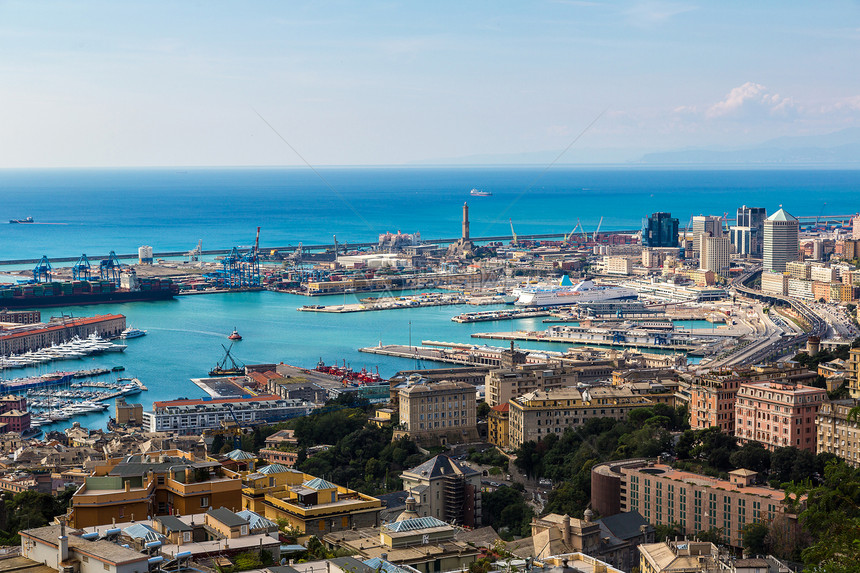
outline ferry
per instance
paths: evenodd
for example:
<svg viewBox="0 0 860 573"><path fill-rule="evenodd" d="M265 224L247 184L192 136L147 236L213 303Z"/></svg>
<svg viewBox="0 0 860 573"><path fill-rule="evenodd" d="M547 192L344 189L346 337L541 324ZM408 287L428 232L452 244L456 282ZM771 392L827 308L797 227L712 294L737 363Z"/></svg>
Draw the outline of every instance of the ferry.
<svg viewBox="0 0 860 573"><path fill-rule="evenodd" d="M557 286L531 286L518 288L513 291L512 296L516 296L515 305L540 307L566 305L624 300L634 300L638 298L638 293L632 288L608 286L597 286L590 279L584 280L574 286L569 277L565 275Z"/></svg>
<svg viewBox="0 0 860 573"><path fill-rule="evenodd" d="M470 193L471 196L484 197L493 195L492 192L484 191L479 190L475 188L473 188Z"/></svg>

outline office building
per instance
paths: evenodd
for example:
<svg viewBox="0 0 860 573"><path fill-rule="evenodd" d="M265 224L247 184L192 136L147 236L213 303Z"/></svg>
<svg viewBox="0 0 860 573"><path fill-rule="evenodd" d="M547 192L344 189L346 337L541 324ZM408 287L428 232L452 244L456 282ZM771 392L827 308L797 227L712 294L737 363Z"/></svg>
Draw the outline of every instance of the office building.
<svg viewBox="0 0 860 573"><path fill-rule="evenodd" d="M799 223L797 219L788 213L781 208L764 221L763 242L763 270L773 272L784 272L788 262L795 261L799 259Z"/></svg>
<svg viewBox="0 0 860 573"><path fill-rule="evenodd" d="M718 236L702 235L700 239L701 250L700 257L700 269L709 270L721 276L726 276L730 263L731 246L730 241L727 237Z"/></svg>
<svg viewBox="0 0 860 573"><path fill-rule="evenodd" d="M679 223L677 218L673 218L670 213L662 212L652 213L652 215L643 221L642 236L642 247L678 247L678 237Z"/></svg>
<svg viewBox="0 0 860 573"><path fill-rule="evenodd" d="M815 453L816 449L816 417L821 406L827 399L826 390L800 384L767 381L741 384L737 392L735 408L735 435L740 443L759 442L772 451L778 448L792 446Z"/></svg>
<svg viewBox="0 0 860 573"><path fill-rule="evenodd" d="M735 226L730 228L729 237L735 253L742 256L753 256L754 245L752 231L751 227L743 227Z"/></svg>
<svg viewBox="0 0 860 573"><path fill-rule="evenodd" d="M764 222L767 217L767 212L766 208L760 207L748 207L745 205L737 209L736 220L736 227L741 228L748 229L749 237L748 243L749 247L748 251L741 251L736 243L736 252L758 258L762 256L763 237L764 229Z"/></svg>

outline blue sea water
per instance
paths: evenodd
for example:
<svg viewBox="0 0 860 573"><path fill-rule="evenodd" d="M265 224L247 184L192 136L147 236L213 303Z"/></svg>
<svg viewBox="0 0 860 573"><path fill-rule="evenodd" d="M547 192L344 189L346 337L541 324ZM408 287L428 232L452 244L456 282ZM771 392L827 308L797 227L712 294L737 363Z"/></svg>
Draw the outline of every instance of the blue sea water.
<svg viewBox="0 0 860 573"><path fill-rule="evenodd" d="M206 249L252 244L257 225L262 227L261 246L329 243L336 234L340 243L373 241L384 231L420 232L425 239L458 236L463 202L469 201L472 236L509 234L511 218L518 234L569 232L579 219L589 233L603 216L603 229L635 229L651 211L671 211L685 225L691 214L730 214L742 204L776 210L780 204L795 215L850 214L859 210L860 171L769 170L753 171L676 171L571 169L471 168L333 168L320 170L325 182L305 169L0 170L0 221L33 216L37 225L0 224L0 259L59 257L136 252L138 245L149 244L157 251L188 250L201 238ZM388 377L399 370L437 365L357 352L358 347L429 340L478 343L489 342L470 338L472 332L545 328L540 319L468 324L451 323L450 317L470 308L436 307L338 315L296 312L299 305L355 302L355 295L311 298L269 292L181 297L174 301L46 309L42 317L64 313L79 316L117 312L127 315L129 324L149 331L148 336L130 341L123 355L107 355L34 369L2 372L5 378L53 370L125 365L124 375L138 377L151 389L135 398L148 408L153 401L203 395L188 379L203 376L224 355L221 346L235 326L245 338L233 351L245 363L280 362L311 368L321 359L328 363L345 361L356 369L366 367ZM106 414L76 418L84 425L103 427ZM562 345L527 343L526 348L564 350ZM493 192L492 197L469 197L472 187Z"/></svg>

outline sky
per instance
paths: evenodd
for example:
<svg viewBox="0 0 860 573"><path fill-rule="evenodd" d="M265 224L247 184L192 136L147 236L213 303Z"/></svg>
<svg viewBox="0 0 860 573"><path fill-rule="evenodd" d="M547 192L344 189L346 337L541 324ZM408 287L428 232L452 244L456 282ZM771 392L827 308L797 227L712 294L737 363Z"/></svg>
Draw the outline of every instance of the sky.
<svg viewBox="0 0 860 573"><path fill-rule="evenodd" d="M756 144L780 136L821 135L860 124L860 2L722 1L718 2L546 0L522 1L232 1L0 0L0 168L45 167L328 165L384 165L443 163L471 158L516 161L525 157L553 157L561 163L625 162L649 152L697 147L722 148Z"/></svg>

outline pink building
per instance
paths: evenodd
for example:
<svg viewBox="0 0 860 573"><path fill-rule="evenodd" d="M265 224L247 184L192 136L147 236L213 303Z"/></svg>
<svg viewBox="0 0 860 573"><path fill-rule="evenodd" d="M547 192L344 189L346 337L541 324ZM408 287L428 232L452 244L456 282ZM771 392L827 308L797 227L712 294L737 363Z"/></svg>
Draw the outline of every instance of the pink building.
<svg viewBox="0 0 860 573"><path fill-rule="evenodd" d="M735 407L735 435L740 443L755 441L762 443L769 451L780 447L793 446L816 453L816 430L815 421L819 408L827 399L825 390L805 385L771 381L740 384Z"/></svg>

